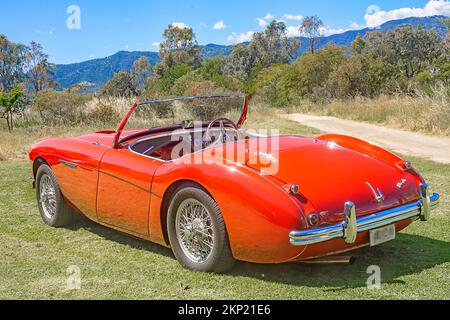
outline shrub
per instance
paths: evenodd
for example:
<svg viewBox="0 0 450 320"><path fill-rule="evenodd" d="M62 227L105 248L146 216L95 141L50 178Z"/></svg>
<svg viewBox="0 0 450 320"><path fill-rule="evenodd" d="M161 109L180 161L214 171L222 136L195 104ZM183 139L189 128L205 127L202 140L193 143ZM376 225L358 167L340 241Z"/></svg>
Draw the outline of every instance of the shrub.
<svg viewBox="0 0 450 320"><path fill-rule="evenodd" d="M84 118L83 110L86 104L91 98L93 96L86 94L82 94L68 90L60 92L49 89L49 90L39 92L36 97L32 109L39 114L44 124L49 125L70 125L82 123Z"/></svg>
<svg viewBox="0 0 450 320"><path fill-rule="evenodd" d="M110 125L117 125L120 120L120 116L117 110L108 101L104 100L98 100L96 106L91 110L86 112L86 121L93 124Z"/></svg>
<svg viewBox="0 0 450 320"><path fill-rule="evenodd" d="M113 78L105 84L105 85L102 89L102 94L107 96L120 97L134 97L140 94L138 82L134 76L128 73L124 72L120 72L115 74Z"/></svg>
<svg viewBox="0 0 450 320"><path fill-rule="evenodd" d="M343 98L360 96L371 97L379 95L389 82L393 80L395 76L395 67L380 58L376 59L368 55L355 55L346 59L346 61L331 73L327 85L328 91L332 97Z"/></svg>

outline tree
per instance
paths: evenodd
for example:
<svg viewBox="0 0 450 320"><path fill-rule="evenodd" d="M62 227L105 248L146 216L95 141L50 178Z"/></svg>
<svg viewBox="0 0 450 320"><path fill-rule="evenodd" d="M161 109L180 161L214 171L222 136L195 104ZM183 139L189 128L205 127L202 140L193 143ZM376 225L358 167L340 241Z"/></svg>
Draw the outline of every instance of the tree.
<svg viewBox="0 0 450 320"><path fill-rule="evenodd" d="M443 55L448 59L450 59L450 32L448 32L442 43L443 49Z"/></svg>
<svg viewBox="0 0 450 320"><path fill-rule="evenodd" d="M362 53L364 49L366 44L362 37L361 37L359 33L353 42L352 45L352 49L353 53L360 54Z"/></svg>
<svg viewBox="0 0 450 320"><path fill-rule="evenodd" d="M385 37L385 33L381 31L377 30L375 31L369 32L365 35L363 39L365 43L363 51L363 53L372 55L375 58L382 57L386 57L386 48L384 45Z"/></svg>
<svg viewBox="0 0 450 320"><path fill-rule="evenodd" d="M22 82L25 78L25 63L26 65L25 55L26 47L22 45L13 43L8 40L5 36L0 34L0 91L8 91L16 84Z"/></svg>
<svg viewBox="0 0 450 320"><path fill-rule="evenodd" d="M226 62L224 66L224 73L241 79L245 79L248 78L253 68L256 66L258 59L257 53L254 46L242 44L239 44L234 47L231 55L226 58Z"/></svg>
<svg viewBox="0 0 450 320"><path fill-rule="evenodd" d="M20 99L24 96L24 92L22 88L18 86L13 86L10 91L6 92L0 92L0 106L2 107L1 114L2 112L2 117L6 119L9 132L14 128L13 121L13 116L19 109L19 103Z"/></svg>
<svg viewBox="0 0 450 320"><path fill-rule="evenodd" d="M410 78L415 76L420 72L433 65L442 53L440 44L441 40L439 36L436 32L429 30L418 30L398 29L387 33L386 38L386 42L388 53L388 58L392 64L397 64L407 77Z"/></svg>
<svg viewBox="0 0 450 320"><path fill-rule="evenodd" d="M119 72L114 74L114 77L105 84L102 90L102 94L110 96L119 97L134 97L140 94L137 82L134 76L126 72Z"/></svg>
<svg viewBox="0 0 450 320"><path fill-rule="evenodd" d="M253 38L249 46L255 46L254 50L258 53L258 61L263 67L267 67L273 64L282 64L290 62L298 48L300 44L299 40L295 38L289 38L287 35L287 29L285 23L281 21L277 21L273 20L269 25L264 32L254 34Z"/></svg>
<svg viewBox="0 0 450 320"><path fill-rule="evenodd" d="M132 73L132 74L136 79L141 90L144 89L146 80L150 74L151 69L151 65L148 59L144 56L143 56L133 62Z"/></svg>
<svg viewBox="0 0 450 320"><path fill-rule="evenodd" d="M33 41L27 49L25 56L27 64L27 69L29 69L29 82L33 87L36 93L46 88L54 88L58 86L56 82L54 82L52 78L54 75L54 70L56 66L48 61L48 55L43 52L43 46Z"/></svg>
<svg viewBox="0 0 450 320"><path fill-rule="evenodd" d="M164 30L163 36L165 39L160 45L159 55L162 61L156 66L155 71L158 76L162 76L165 70L179 64L183 64L196 67L201 65L201 61L200 48L195 38L195 35L192 28L182 28L177 26L169 25L167 29Z"/></svg>
<svg viewBox="0 0 450 320"><path fill-rule="evenodd" d="M308 16L303 19L302 23L299 28L300 33L305 34L309 37L310 41L310 51L313 55L315 52L315 47L316 39L320 37L324 25L321 19L317 16Z"/></svg>
<svg viewBox="0 0 450 320"><path fill-rule="evenodd" d="M342 98L361 96L372 97L381 93L381 90L396 76L395 68L381 58L376 59L369 55L363 55L359 54L346 58L346 61L331 73L326 87L333 97Z"/></svg>
<svg viewBox="0 0 450 320"><path fill-rule="evenodd" d="M264 68L274 64L284 64L291 61L300 44L300 40L287 37L287 29L284 22L272 21L265 31L254 34L251 41L248 45L240 44L234 47L231 55L226 60L224 68L224 73L244 79L250 77L253 71L259 71Z"/></svg>

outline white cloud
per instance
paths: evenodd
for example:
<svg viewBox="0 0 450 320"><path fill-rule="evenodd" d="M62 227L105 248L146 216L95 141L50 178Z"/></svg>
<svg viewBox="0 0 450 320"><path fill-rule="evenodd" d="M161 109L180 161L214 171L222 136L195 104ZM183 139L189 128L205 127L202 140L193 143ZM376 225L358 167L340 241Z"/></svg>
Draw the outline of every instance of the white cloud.
<svg viewBox="0 0 450 320"><path fill-rule="evenodd" d="M217 22L214 25L213 29L216 30L221 30L227 28L227 25L223 22L225 21L221 20Z"/></svg>
<svg viewBox="0 0 450 320"><path fill-rule="evenodd" d="M329 36L335 34L340 34L345 32L349 30L350 29L337 28L333 28L326 26L321 30L321 34L325 36Z"/></svg>
<svg viewBox="0 0 450 320"><path fill-rule="evenodd" d="M157 47L161 46L160 45L160 43L158 42L154 42L153 41L152 46Z"/></svg>
<svg viewBox="0 0 450 320"><path fill-rule="evenodd" d="M207 28L208 26L206 23L202 22L200 23L200 27Z"/></svg>
<svg viewBox="0 0 450 320"><path fill-rule="evenodd" d="M302 15L284 14L286 15L283 15L282 19L285 20L289 20L300 21L304 18L303 17Z"/></svg>
<svg viewBox="0 0 450 320"><path fill-rule="evenodd" d="M351 22L349 26L349 29L352 30L356 30L363 29L365 26L359 24L355 22Z"/></svg>
<svg viewBox="0 0 450 320"><path fill-rule="evenodd" d="M359 30L364 28L366 26L359 25L358 23L352 22L351 22L347 28L333 28L329 26L324 26L321 31L322 35L327 36L329 36L335 34L340 34L348 31L355 30Z"/></svg>
<svg viewBox="0 0 450 320"><path fill-rule="evenodd" d="M271 21L275 19L275 16L269 13L263 18L263 19L270 22Z"/></svg>
<svg viewBox="0 0 450 320"><path fill-rule="evenodd" d="M36 30L36 33L42 35L46 35L50 36L54 35L54 34L56 30L56 29L54 26L52 29L48 31Z"/></svg>
<svg viewBox="0 0 450 320"><path fill-rule="evenodd" d="M252 37L255 32L253 31L249 31L244 33L238 34L233 32L228 38L228 42L229 41L233 43L236 44L244 42L250 41Z"/></svg>
<svg viewBox="0 0 450 320"><path fill-rule="evenodd" d="M95 58L95 54L90 54L89 57L91 59Z"/></svg>
<svg viewBox="0 0 450 320"><path fill-rule="evenodd" d="M124 48L128 50L129 49L129 45L127 43L124 47L126 47Z"/></svg>
<svg viewBox="0 0 450 320"><path fill-rule="evenodd" d="M401 8L388 11L383 11L379 7L375 5L369 6L366 13L364 17L368 27L376 27L388 21L401 19L411 17L424 17L438 15L450 15L450 1L446 0L431 0L422 8Z"/></svg>
<svg viewBox="0 0 450 320"><path fill-rule="evenodd" d="M263 18L257 18L258 24L261 28L265 28L269 23L275 19L275 16L269 13Z"/></svg>
<svg viewBox="0 0 450 320"><path fill-rule="evenodd" d="M299 25L297 26L288 26L286 32L287 30L287 36L290 37L297 37L301 35L299 30L300 26Z"/></svg>
<svg viewBox="0 0 450 320"><path fill-rule="evenodd" d="M268 25L268 21L267 23L264 19L258 18L257 17L258 25L262 28L263 28L267 26Z"/></svg>
<svg viewBox="0 0 450 320"><path fill-rule="evenodd" d="M173 22L171 25L171 26L176 27L181 29L185 29L189 28L189 26L183 22Z"/></svg>
<svg viewBox="0 0 450 320"><path fill-rule="evenodd" d="M349 30L353 30L350 28L346 29L340 28L333 28L326 26L321 29L321 34L325 36L329 36L329 35L342 33ZM288 37L292 37L307 36L305 35L300 33L299 28L300 30L300 25L296 26L288 26L287 29L287 35Z"/></svg>

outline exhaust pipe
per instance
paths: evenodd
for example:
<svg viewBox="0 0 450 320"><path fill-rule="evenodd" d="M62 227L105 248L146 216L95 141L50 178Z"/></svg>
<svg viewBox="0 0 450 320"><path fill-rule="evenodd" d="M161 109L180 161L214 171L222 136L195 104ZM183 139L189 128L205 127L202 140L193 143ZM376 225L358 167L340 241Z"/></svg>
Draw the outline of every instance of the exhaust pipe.
<svg viewBox="0 0 450 320"><path fill-rule="evenodd" d="M311 260L301 261L300 262L300 263L309 264L338 264L353 265L356 259L352 256L331 256L329 257L324 257Z"/></svg>

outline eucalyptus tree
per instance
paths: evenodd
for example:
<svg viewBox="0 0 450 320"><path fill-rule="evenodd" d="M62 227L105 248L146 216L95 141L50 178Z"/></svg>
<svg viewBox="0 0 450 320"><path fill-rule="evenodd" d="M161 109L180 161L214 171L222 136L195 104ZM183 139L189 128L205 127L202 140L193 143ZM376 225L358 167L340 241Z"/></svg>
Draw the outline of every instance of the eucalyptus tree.
<svg viewBox="0 0 450 320"><path fill-rule="evenodd" d="M163 35L165 39L160 45L159 54L161 61L155 68L156 75L162 76L166 70L176 65L181 64L197 67L201 65L201 60L200 47L199 47L194 33L192 28L169 25L167 29L164 30Z"/></svg>
<svg viewBox="0 0 450 320"><path fill-rule="evenodd" d="M9 41L5 36L0 34L0 91L8 91L16 84L21 82L25 80L26 74L25 70L26 66L26 61L25 57L26 51L26 46L14 43Z"/></svg>
<svg viewBox="0 0 450 320"><path fill-rule="evenodd" d="M29 83L30 83L36 93L46 88L53 88L58 86L58 84L52 80L55 73L56 66L48 61L48 54L44 53L42 45L33 41L26 49L25 58L27 69Z"/></svg>
<svg viewBox="0 0 450 320"><path fill-rule="evenodd" d="M309 38L310 46L309 50L313 55L315 52L316 42L317 38L321 37L324 24L321 19L317 16L308 16L303 19L303 20L299 28L299 30L301 34L305 34Z"/></svg>
<svg viewBox="0 0 450 320"><path fill-rule="evenodd" d="M133 62L132 70L132 74L136 79L138 83L141 90L144 89L146 80L149 77L151 69L151 65L148 59L144 56L143 56Z"/></svg>

